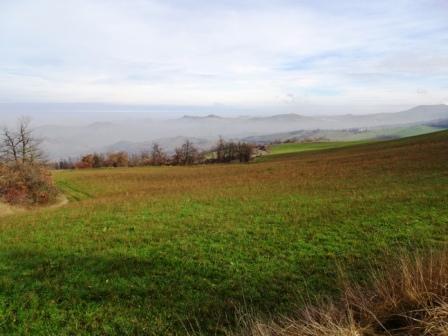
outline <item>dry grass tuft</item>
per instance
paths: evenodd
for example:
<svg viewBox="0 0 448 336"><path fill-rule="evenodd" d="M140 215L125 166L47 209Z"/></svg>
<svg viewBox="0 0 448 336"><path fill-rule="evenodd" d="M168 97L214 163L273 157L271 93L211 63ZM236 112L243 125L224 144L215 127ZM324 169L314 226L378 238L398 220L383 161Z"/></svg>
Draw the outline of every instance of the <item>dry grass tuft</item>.
<svg viewBox="0 0 448 336"><path fill-rule="evenodd" d="M425 335L430 336L448 336L448 250L425 256L403 257L392 267L377 270L372 274L373 284L369 289L354 285L346 286L343 297L339 302L307 307L298 313L296 317L289 319L285 319L280 323L254 323L248 333L252 336L376 336L384 335L401 336Z"/></svg>

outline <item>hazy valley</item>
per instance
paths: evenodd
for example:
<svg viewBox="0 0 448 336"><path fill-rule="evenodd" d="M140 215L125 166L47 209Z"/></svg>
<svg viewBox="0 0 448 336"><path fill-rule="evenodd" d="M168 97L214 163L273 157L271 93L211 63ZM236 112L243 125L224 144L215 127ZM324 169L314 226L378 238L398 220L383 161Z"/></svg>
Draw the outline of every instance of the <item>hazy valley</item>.
<svg viewBox="0 0 448 336"><path fill-rule="evenodd" d="M419 106L409 110L400 112L363 115L306 116L298 114L284 114L265 117L223 117L215 115L193 116L164 120L147 118L107 122L98 122L85 125L44 125L36 128L36 133L43 141L42 145L52 160L79 156L91 152L127 151L132 153L147 149L156 141L167 151L171 152L188 138L202 149L210 149L220 137L232 140L240 140L257 143L269 143L277 140L284 141L289 139L299 141L347 141L373 139L390 139L426 133L446 128L448 117L448 105L434 105L432 106Z"/></svg>

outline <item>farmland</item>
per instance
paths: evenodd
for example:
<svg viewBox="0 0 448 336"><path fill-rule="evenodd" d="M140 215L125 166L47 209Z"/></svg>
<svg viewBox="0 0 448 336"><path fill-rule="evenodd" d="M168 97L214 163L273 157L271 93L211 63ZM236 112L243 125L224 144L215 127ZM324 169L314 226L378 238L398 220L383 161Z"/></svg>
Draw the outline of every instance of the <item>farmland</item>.
<svg viewBox="0 0 448 336"><path fill-rule="evenodd" d="M362 280L371 264L387 262L397 251L443 246L448 240L448 131L387 142L379 142L298 150L282 149L262 162L248 164L84 170L54 172L57 184L70 200L69 204L59 208L22 212L0 218L0 334L61 335L79 334L90 335L131 334L146 335L178 335L193 331L205 334L219 334L236 327L239 311L247 310L254 314L285 314L308 298L323 295L336 295L338 270L342 267L352 280Z"/></svg>

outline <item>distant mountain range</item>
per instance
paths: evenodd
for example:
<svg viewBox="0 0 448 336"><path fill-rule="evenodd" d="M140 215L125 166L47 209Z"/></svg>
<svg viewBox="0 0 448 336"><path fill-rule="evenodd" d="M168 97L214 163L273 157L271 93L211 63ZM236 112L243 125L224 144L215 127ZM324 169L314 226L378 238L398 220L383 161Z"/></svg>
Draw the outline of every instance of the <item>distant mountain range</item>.
<svg viewBox="0 0 448 336"><path fill-rule="evenodd" d="M220 136L230 139L251 141L265 143L271 141L293 138L298 139L353 140L353 138L397 137L420 132L427 132L446 127L448 123L448 105L426 105L395 113L384 113L364 115L306 116L298 114L281 114L265 117L235 117L227 118L212 114L202 117L188 115L178 119L162 120L145 119L114 122L98 122L83 126L70 126L48 125L41 126L36 129L37 135L43 139L43 146L50 159L55 159L78 156L88 152L99 151L115 151L122 150L133 152L148 149L154 141L160 143L167 151L171 151L188 138L204 149L213 145Z"/></svg>

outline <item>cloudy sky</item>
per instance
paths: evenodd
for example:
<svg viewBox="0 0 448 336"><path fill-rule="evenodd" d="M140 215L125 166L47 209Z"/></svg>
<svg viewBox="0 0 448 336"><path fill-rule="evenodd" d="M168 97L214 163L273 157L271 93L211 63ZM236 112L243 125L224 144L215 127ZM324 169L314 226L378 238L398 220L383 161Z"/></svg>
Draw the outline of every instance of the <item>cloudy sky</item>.
<svg viewBox="0 0 448 336"><path fill-rule="evenodd" d="M448 102L448 0L389 0L383 1L285 0L275 1L253 0L20 0L0 0L0 103L94 103L195 106L260 106L277 107L310 105L349 105L353 106L439 104Z"/></svg>

